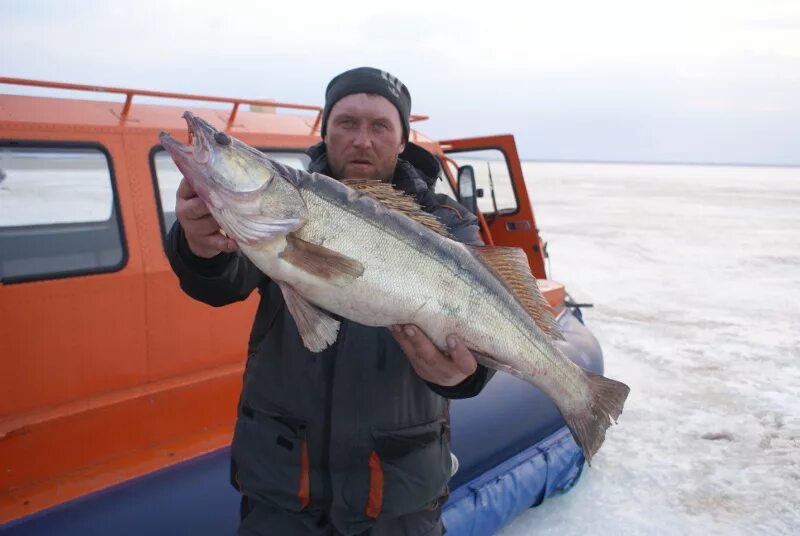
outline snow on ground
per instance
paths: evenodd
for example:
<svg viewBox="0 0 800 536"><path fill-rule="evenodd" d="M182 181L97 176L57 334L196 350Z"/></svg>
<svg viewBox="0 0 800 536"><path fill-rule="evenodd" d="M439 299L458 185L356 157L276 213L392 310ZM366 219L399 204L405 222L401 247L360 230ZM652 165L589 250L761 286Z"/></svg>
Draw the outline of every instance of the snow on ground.
<svg viewBox="0 0 800 536"><path fill-rule="evenodd" d="M610 428L604 445L574 490L523 514L501 532L503 536L528 534L800 534L800 168L525 163L525 172L538 223L551 252L553 278L565 283L578 302L589 300L597 306L584 312L588 324L603 345L607 375L631 385L631 393L618 426ZM80 173L68 169L42 188L34 171L11 174L0 188L0 225L64 221L67 215L91 220L109 216L111 193L106 168L88 187ZM18 199L38 200L41 214ZM24 215L11 208L28 206Z"/></svg>
<svg viewBox="0 0 800 536"><path fill-rule="evenodd" d="M553 278L565 282L577 299L594 301L596 308L585 310L586 321L603 345L607 376L627 382L632 390L619 425L610 429L605 443L573 491L525 512L501 532L503 536L537 534L800 534L800 278L800 168L525 163L525 173L540 229L549 246Z"/></svg>

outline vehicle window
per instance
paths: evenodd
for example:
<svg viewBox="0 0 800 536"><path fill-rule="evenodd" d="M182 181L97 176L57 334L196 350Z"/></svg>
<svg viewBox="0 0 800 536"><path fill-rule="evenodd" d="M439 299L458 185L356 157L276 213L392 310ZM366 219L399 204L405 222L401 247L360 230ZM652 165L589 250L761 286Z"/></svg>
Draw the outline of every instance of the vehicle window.
<svg viewBox="0 0 800 536"><path fill-rule="evenodd" d="M483 189L483 196L479 191L478 206L479 210L485 214L495 213L495 205L498 213L512 213L517 210L518 204L508 164L504 153L498 149L484 149L475 151L447 152L447 156L453 159L459 166L470 165L474 168L477 189Z"/></svg>
<svg viewBox="0 0 800 536"><path fill-rule="evenodd" d="M172 226L175 220L175 205L177 188L182 178L182 174L166 151L159 149L152 155L156 184L159 195L161 214L160 214L163 232L166 234ZM302 152L285 152L262 150L268 157L293 168L305 170L310 162L310 158Z"/></svg>
<svg viewBox="0 0 800 536"><path fill-rule="evenodd" d="M121 268L124 263L125 252L117 213L110 161L106 153L97 147L64 147L27 146L16 144L0 145L0 280L5 283L108 271Z"/></svg>
<svg viewBox="0 0 800 536"><path fill-rule="evenodd" d="M449 180L444 170L442 169L434 185L434 190L437 194L440 193L444 194L457 202L458 200L452 188ZM455 177L455 169L451 164L450 169ZM450 163L441 162L442 168Z"/></svg>

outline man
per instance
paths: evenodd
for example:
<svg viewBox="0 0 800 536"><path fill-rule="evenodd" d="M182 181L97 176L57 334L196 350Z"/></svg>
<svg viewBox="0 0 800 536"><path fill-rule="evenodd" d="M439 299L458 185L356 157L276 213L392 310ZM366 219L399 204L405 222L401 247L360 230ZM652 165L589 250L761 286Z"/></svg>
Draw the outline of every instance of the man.
<svg viewBox="0 0 800 536"><path fill-rule="evenodd" d="M477 395L490 376L456 336L448 336L448 354L442 354L416 326L370 327L343 320L335 344L316 355L305 348L277 285L237 251L236 243L222 235L206 207L184 179L179 187L176 205L177 221L169 233L167 254L184 290L194 298L216 307L244 299L257 287L261 297L252 329L232 453L232 481L243 496L239 534L314 535L441 535L440 506L447 494L447 483L453 468L450 453L448 399ZM436 157L408 141L411 98L407 88L393 76L373 68L357 68L336 76L327 87L321 129L323 141L309 149L310 171L323 173L337 179L361 178L385 181L414 196L423 209L437 216L458 241L480 243L476 218L460 205L431 190L440 170Z"/></svg>

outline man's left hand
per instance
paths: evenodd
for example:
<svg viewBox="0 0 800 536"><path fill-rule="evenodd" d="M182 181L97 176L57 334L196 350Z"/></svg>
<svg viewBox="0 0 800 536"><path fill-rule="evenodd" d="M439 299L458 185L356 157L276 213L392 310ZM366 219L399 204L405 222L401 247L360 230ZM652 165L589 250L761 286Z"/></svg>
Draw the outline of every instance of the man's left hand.
<svg viewBox="0 0 800 536"><path fill-rule="evenodd" d="M477 370L477 363L473 355L460 338L454 335L447 335L448 355L441 352L425 334L416 325L394 326L389 327L390 332L408 358L410 363L416 372L423 380L446 387L458 385Z"/></svg>

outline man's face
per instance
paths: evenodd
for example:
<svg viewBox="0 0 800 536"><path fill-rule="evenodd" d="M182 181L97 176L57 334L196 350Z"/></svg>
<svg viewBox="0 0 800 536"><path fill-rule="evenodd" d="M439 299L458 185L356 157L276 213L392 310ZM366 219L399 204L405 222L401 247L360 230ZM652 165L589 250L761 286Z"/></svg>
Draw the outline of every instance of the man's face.
<svg viewBox="0 0 800 536"><path fill-rule="evenodd" d="M399 112L390 101L381 96L363 93L358 93L344 97L335 103L329 115L325 139L328 161L334 178L341 180L357 178L378 180L391 182L399 154L404 150L403 133Z"/></svg>

